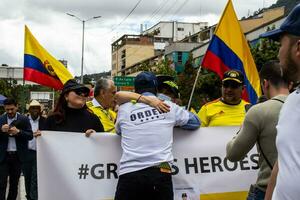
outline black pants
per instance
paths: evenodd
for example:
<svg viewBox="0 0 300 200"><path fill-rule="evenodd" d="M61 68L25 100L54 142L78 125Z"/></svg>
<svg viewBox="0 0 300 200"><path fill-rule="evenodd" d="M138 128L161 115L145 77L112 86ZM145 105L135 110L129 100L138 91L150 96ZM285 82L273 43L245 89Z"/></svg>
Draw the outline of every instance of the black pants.
<svg viewBox="0 0 300 200"><path fill-rule="evenodd" d="M23 163L22 165L22 169L24 176L25 180L25 184L26 196L27 200L36 200L37 198L37 170L36 151L32 150L29 150L28 153L28 161Z"/></svg>
<svg viewBox="0 0 300 200"><path fill-rule="evenodd" d="M0 200L5 200L6 191L7 183L7 179L9 176L9 191L8 195L7 200L16 200L18 192L18 185L21 172L21 164L18 157L16 153L14 154L7 154L6 157L3 162L0 163Z"/></svg>
<svg viewBox="0 0 300 200"><path fill-rule="evenodd" d="M159 168L148 168L142 170L126 174L119 176L119 179L115 196L115 200L142 200L140 199L147 200L173 200L173 193L172 178L170 173L161 172Z"/></svg>

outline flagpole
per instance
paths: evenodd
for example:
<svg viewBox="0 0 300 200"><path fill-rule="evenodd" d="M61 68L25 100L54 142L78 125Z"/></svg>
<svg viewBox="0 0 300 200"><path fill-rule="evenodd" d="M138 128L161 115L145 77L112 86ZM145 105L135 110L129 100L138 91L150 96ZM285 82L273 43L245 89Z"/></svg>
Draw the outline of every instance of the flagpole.
<svg viewBox="0 0 300 200"><path fill-rule="evenodd" d="M190 108L191 103L193 96L194 92L197 82L198 78L202 68L202 67L200 64L198 71L197 70L197 75L195 79L191 94L189 100L187 110L191 109Z"/></svg>

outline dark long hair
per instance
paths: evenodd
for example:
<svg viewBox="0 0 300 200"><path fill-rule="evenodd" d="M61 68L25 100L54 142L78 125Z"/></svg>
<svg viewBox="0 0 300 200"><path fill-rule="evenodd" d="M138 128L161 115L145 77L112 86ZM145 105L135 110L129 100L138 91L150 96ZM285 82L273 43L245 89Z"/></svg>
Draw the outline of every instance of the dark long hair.
<svg viewBox="0 0 300 200"><path fill-rule="evenodd" d="M61 93L57 102L55 106L54 111L48 116L54 116L56 124L60 124L64 122L66 119L66 111L68 107L67 100L66 102L65 95L67 94L72 91L72 90L65 93ZM79 109L87 109L86 103L85 105Z"/></svg>
<svg viewBox="0 0 300 200"><path fill-rule="evenodd" d="M65 94L67 93L61 93L57 102L55 106L54 110L50 115L50 116L54 116L55 120L56 123L59 124L63 123L65 120L66 116L66 112L67 102L65 98Z"/></svg>
<svg viewBox="0 0 300 200"><path fill-rule="evenodd" d="M72 91L71 89L70 91L63 93L61 93L59 97L57 102L53 111L49 116L54 116L56 124L60 124L64 122L66 119L66 114L68 106L68 102L66 100L65 95ZM81 108L79 109L87 109L87 107L85 103L84 106Z"/></svg>

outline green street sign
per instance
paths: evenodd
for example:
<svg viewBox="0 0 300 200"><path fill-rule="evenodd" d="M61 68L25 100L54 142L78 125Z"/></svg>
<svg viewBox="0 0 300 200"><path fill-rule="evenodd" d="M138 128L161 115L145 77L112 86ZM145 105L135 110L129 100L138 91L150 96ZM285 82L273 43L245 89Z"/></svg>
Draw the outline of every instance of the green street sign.
<svg viewBox="0 0 300 200"><path fill-rule="evenodd" d="M123 76L115 76L114 78L114 82L116 86L134 86L134 81L135 77Z"/></svg>

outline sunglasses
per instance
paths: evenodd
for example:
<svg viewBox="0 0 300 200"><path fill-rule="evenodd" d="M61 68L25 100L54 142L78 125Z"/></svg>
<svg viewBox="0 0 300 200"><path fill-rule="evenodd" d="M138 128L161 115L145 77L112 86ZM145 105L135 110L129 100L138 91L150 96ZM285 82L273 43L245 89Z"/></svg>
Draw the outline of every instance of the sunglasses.
<svg viewBox="0 0 300 200"><path fill-rule="evenodd" d="M88 94L86 90L82 88L78 88L78 89L73 90L78 96L82 96L87 97L89 96L89 92Z"/></svg>
<svg viewBox="0 0 300 200"><path fill-rule="evenodd" d="M229 88L236 89L240 87L241 86L243 86L239 83L234 81L224 81L226 82L222 82L224 83L222 84L224 88Z"/></svg>

